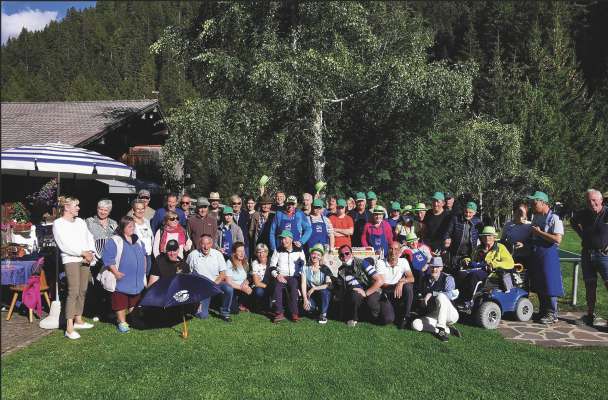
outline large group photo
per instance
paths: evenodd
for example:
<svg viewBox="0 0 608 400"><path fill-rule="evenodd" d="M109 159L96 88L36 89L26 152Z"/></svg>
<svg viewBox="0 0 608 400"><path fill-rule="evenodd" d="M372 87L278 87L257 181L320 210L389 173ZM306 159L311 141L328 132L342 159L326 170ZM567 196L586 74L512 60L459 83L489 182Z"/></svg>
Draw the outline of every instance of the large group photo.
<svg viewBox="0 0 608 400"><path fill-rule="evenodd" d="M608 50L600 50L608 9L605 3L429 2L285 2L2 2L1 292L2 397L212 399L245 398L430 398L479 399L606 397L608 325ZM28 26L33 17L45 22Z"/></svg>

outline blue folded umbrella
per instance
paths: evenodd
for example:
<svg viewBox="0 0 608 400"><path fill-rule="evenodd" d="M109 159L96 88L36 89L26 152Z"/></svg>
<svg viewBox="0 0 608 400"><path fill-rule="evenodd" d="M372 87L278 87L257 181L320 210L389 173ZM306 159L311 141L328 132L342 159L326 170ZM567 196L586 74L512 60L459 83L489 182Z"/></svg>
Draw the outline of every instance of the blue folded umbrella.
<svg viewBox="0 0 608 400"><path fill-rule="evenodd" d="M139 305L146 306L166 308L198 303L206 299L222 293L219 287L212 281L202 276L189 274L178 274L171 278L162 278L150 287L145 294Z"/></svg>

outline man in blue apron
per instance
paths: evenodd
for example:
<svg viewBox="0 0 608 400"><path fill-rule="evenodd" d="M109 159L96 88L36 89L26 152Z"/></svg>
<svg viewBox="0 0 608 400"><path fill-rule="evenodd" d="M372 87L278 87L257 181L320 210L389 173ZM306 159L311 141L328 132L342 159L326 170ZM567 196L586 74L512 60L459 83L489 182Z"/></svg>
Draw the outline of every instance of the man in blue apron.
<svg viewBox="0 0 608 400"><path fill-rule="evenodd" d="M322 212L323 210L323 202L320 198L313 201L311 215L308 217L311 228L311 235L306 244L307 249L311 249L315 245L319 244L323 246L324 251L333 250L334 246L334 241L333 228L331 223L327 217L323 216Z"/></svg>
<svg viewBox="0 0 608 400"><path fill-rule="evenodd" d="M549 198L547 194L539 191L528 197L532 202L533 213L532 224L532 241L533 247L532 264L530 269L531 291L536 292L539 298L541 318L539 322L546 324L552 324L558 321L557 298L564 295L558 248L564 233L563 224L557 215L551 212L549 205Z"/></svg>

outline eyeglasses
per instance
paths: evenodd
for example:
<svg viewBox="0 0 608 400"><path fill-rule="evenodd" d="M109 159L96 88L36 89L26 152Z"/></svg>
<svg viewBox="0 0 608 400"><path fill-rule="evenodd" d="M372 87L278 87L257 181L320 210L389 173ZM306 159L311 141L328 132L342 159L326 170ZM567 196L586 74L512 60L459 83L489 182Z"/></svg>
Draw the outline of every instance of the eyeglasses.
<svg viewBox="0 0 608 400"><path fill-rule="evenodd" d="M243 203L239 202L233 202L232 205L240 205Z"/></svg>
<svg viewBox="0 0 608 400"><path fill-rule="evenodd" d="M175 221L179 219L176 217L171 217L167 219L170 221Z"/></svg>
<svg viewBox="0 0 608 400"><path fill-rule="evenodd" d="M151 198L148 196L141 196L137 198L144 200L148 200Z"/></svg>
<svg viewBox="0 0 608 400"><path fill-rule="evenodd" d="M343 257L347 256L351 254L351 252L346 251L348 252L343 252L339 253L339 257Z"/></svg>
<svg viewBox="0 0 608 400"><path fill-rule="evenodd" d="M190 202L186 202L182 201L180 204L184 205L188 205L192 203Z"/></svg>
<svg viewBox="0 0 608 400"><path fill-rule="evenodd" d="M144 211L145 211L145 208L138 208L134 209L135 212Z"/></svg>

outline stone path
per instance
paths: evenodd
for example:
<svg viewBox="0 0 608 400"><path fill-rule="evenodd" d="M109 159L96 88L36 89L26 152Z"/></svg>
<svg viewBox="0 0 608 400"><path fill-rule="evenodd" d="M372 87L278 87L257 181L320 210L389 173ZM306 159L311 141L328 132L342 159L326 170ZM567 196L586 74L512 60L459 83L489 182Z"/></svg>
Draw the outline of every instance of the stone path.
<svg viewBox="0 0 608 400"><path fill-rule="evenodd" d="M20 315L18 312L14 312L10 321L6 321L7 312L3 310L0 315L1 319L1 355L2 357L19 349L23 348L47 335L51 334L55 330L46 330L39 327L39 320L34 315L34 321L30 324L27 316ZM47 313L43 312L42 318L46 317Z"/></svg>
<svg viewBox="0 0 608 400"><path fill-rule="evenodd" d="M505 338L516 342L533 344L545 347L570 347L593 346L608 346L608 329L605 325L592 327L575 325L575 321L581 317L584 313L576 312L568 312L560 314L560 321L555 324L547 326L531 321L527 322L523 322L507 320L502 320L498 330Z"/></svg>

